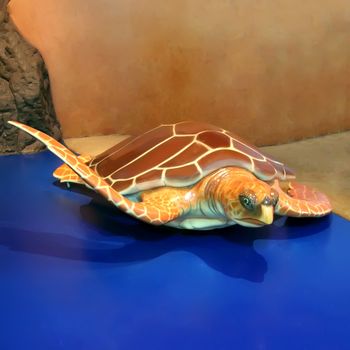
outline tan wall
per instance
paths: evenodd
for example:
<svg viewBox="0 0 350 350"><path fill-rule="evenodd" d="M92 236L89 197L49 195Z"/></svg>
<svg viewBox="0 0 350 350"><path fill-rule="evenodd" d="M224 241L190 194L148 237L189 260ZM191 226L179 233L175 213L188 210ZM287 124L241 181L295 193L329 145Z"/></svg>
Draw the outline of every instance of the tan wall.
<svg viewBox="0 0 350 350"><path fill-rule="evenodd" d="M258 144L268 144L346 129L350 129L350 0L168 0L11 0L10 7L12 16L20 30L42 53L50 71L56 109L66 137L113 133L135 133L161 123L187 119L205 120L232 130Z"/></svg>

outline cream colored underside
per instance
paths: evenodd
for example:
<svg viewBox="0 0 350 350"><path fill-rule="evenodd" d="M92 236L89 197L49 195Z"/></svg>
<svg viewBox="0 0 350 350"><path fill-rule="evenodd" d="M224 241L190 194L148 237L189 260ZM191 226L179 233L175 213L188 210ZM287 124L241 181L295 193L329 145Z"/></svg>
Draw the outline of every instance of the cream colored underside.
<svg viewBox="0 0 350 350"><path fill-rule="evenodd" d="M215 207L209 203L205 202L199 202L196 207L191 209L188 213L169 223L166 225L173 227L184 229L209 230L209 229L220 228L233 225L236 222L228 221L220 204L216 203Z"/></svg>
<svg viewBox="0 0 350 350"><path fill-rule="evenodd" d="M210 230L218 228L222 228L234 225L236 223L232 221L229 222L226 220L203 218L205 217L198 217L192 216L194 217L180 218L165 225L167 226L174 227L179 229L200 230Z"/></svg>

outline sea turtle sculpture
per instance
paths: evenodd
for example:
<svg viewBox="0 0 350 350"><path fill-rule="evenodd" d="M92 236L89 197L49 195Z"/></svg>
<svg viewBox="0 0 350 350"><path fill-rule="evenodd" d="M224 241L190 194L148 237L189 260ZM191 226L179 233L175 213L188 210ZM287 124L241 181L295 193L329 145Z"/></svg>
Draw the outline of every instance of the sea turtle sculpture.
<svg viewBox="0 0 350 350"><path fill-rule="evenodd" d="M13 125L25 131L44 143L50 151L66 162L53 173L62 182L70 182L84 184L92 188L121 210L138 219L154 225L167 225L179 228L192 229L211 229L238 224L251 227L259 227L273 222L274 213L282 216L305 217L323 216L331 212L331 205L325 194L299 183L291 181L295 177L292 171L283 164L264 155L256 148L230 132L218 127L198 122L185 122L160 126L137 137L131 137L93 158L86 156L77 156L63 145L42 132L17 122L9 122Z"/></svg>

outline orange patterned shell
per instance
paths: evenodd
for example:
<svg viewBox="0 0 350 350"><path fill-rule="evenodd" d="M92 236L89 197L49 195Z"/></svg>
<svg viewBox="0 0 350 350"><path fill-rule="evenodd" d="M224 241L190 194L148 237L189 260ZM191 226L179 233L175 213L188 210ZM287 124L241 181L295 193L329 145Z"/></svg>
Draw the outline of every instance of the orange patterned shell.
<svg viewBox="0 0 350 350"><path fill-rule="evenodd" d="M176 124L162 125L137 137L131 137L118 144L92 159L89 165L115 189L125 195L136 193L141 191L164 186L184 187L192 185L210 173L220 168L230 166L241 167L250 171L261 180L268 181L275 179L286 180L295 177L292 171L283 164L264 155L256 148L230 132L218 127L198 122L182 122Z"/></svg>

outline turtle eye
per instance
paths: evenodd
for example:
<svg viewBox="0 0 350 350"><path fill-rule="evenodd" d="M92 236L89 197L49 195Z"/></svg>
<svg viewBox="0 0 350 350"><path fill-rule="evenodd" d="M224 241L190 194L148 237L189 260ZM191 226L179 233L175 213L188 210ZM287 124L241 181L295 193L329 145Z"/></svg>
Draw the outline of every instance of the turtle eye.
<svg viewBox="0 0 350 350"><path fill-rule="evenodd" d="M251 193L243 193L239 195L239 200L242 206L248 210L252 211L256 209L257 200L255 195Z"/></svg>

